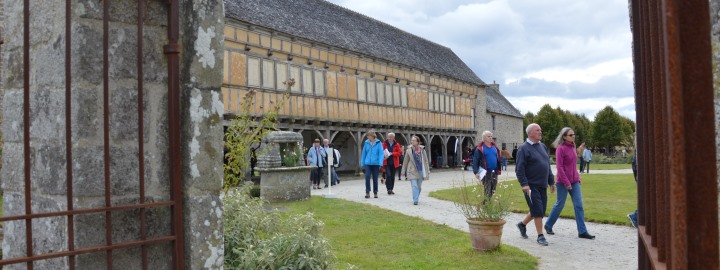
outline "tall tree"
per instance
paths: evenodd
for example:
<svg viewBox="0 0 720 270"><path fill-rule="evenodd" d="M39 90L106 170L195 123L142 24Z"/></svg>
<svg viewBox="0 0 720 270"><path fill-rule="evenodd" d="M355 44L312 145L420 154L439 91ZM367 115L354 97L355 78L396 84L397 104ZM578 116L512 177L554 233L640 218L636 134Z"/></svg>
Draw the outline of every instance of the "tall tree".
<svg viewBox="0 0 720 270"><path fill-rule="evenodd" d="M527 138L528 137L526 132L524 132L524 128L528 126L529 124L534 123L535 119L535 115L531 112L527 112L524 116L523 123L523 139L526 140Z"/></svg>
<svg viewBox="0 0 720 270"><path fill-rule="evenodd" d="M625 137L623 130L624 128L624 123L620 115L609 105L596 114L592 129L593 131L593 142L596 146L600 146L604 148L609 152L613 146L620 145Z"/></svg>
<svg viewBox="0 0 720 270"><path fill-rule="evenodd" d="M564 125L563 126L562 120L562 116L557 110L552 108L549 104L543 105L535 118L535 122L541 126L543 134L542 141L546 146L551 147L550 145Z"/></svg>

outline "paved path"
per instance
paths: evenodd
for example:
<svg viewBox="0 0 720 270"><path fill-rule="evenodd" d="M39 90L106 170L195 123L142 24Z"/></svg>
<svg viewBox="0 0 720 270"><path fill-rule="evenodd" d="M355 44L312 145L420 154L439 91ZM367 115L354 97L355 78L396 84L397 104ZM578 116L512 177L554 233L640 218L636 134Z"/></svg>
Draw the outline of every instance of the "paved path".
<svg viewBox="0 0 720 270"><path fill-rule="evenodd" d="M535 243L536 234L534 227L528 226L528 239L522 239L515 225L525 216L513 213L509 216L503 230L502 243L523 249L539 259L539 269L637 269L637 235L633 227L591 223L585 223L590 233L596 235L596 240L578 239L574 220L560 218L554 227L555 235L546 235L550 245L544 248ZM415 216L467 232L468 226L464 217L451 202L428 197L430 191L452 188L454 180L473 177L471 172L458 169L434 171L430 180L423 183L420 204L416 206L412 204L412 193L409 181L396 181L394 195L387 195L384 185L380 186L379 198L364 199L364 178L346 176L340 184L332 187L332 194L341 199L374 205L410 216ZM501 174L501 181L516 181L512 168L508 168L510 172ZM630 170L596 171L590 174L613 173L631 173ZM320 196L328 193L328 188L312 191L312 196ZM569 199L565 207L573 207Z"/></svg>

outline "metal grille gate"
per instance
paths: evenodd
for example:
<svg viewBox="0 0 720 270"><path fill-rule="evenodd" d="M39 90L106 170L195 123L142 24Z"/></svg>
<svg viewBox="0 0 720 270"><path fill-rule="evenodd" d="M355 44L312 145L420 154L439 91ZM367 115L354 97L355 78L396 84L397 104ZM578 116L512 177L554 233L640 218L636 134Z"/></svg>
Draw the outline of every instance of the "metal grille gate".
<svg viewBox="0 0 720 270"><path fill-rule="evenodd" d="M108 57L109 15L109 4L111 0L102 0L103 40L103 96L104 176L105 202L104 207L76 209L73 206L73 171L72 166L67 165L67 211L40 213L32 213L30 153L30 70L35 67L30 66L30 18L34 15L30 7L30 0L24 0L23 45L24 78L23 109L23 118L24 186L25 214L21 215L0 217L0 222L15 221L24 221L27 247L25 257L7 258L0 260L0 266L22 263L26 264L27 269L34 269L34 261L63 257L68 257L69 269L75 269L75 259L77 255L104 251L108 270L112 268L113 250L135 247L140 247L142 256L142 269L148 269L147 246L168 241L172 243L173 269L184 269L184 253L180 145L179 44L179 0L167 0L168 20L167 24L169 44L163 46L167 61L168 81L168 102L169 178L171 182L169 201L149 202L145 200L143 136L143 51L142 38L138 39L137 53L138 125L139 195L139 204L113 205L111 201L109 118L109 62ZM43 254L35 254L33 247L33 220L49 217L67 217L67 249ZM94 213L105 213L105 245L79 248L75 248L73 217ZM66 159L69 164L73 159L71 129L71 97L73 93L73 85L71 73L71 23L72 0L66 0L65 7L65 79ZM114 243L111 234L113 212L135 209L140 212L140 224L141 236L138 240ZM147 237L146 208L169 207L171 214L171 236ZM143 37L143 25L146 0L137 0L137 37Z"/></svg>
<svg viewBox="0 0 720 270"><path fill-rule="evenodd" d="M635 70L635 89L637 120L638 156L639 269L718 269L718 210L715 153L715 132L711 62L710 25L708 0L631 0L631 13L633 36L633 54Z"/></svg>

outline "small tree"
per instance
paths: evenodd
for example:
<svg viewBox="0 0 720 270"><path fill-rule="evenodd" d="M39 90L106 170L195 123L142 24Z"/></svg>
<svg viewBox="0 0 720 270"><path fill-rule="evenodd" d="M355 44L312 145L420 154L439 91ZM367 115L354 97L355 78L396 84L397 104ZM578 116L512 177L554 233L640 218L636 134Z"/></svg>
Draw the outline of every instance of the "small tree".
<svg viewBox="0 0 720 270"><path fill-rule="evenodd" d="M279 113L288 95L286 93L281 100L275 103L271 102L271 108L265 108L265 113L261 115L257 115L252 112L256 91L252 89L242 98L239 111L233 120L231 125L227 127L224 138L225 142L224 189L228 189L237 186L245 180L245 173L251 165L251 160L255 150L259 147L262 139L268 132L276 130L275 126L278 120ZM288 89L294 85L294 79L290 79L284 83Z"/></svg>

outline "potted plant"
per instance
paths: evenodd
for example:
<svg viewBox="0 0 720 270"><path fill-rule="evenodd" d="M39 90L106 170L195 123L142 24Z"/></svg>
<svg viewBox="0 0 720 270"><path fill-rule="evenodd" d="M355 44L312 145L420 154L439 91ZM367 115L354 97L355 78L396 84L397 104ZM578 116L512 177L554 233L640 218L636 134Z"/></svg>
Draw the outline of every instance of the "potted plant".
<svg viewBox="0 0 720 270"><path fill-rule="evenodd" d="M503 183L498 183L495 191L486 193L484 185L478 181L468 181L463 178L461 186L459 188L459 201L455 201L455 206L461 211L466 218L471 236L471 241L474 249L480 251L485 251L495 249L500 245L502 233L502 229L505 222L504 218L509 214L511 203L508 185Z"/></svg>

